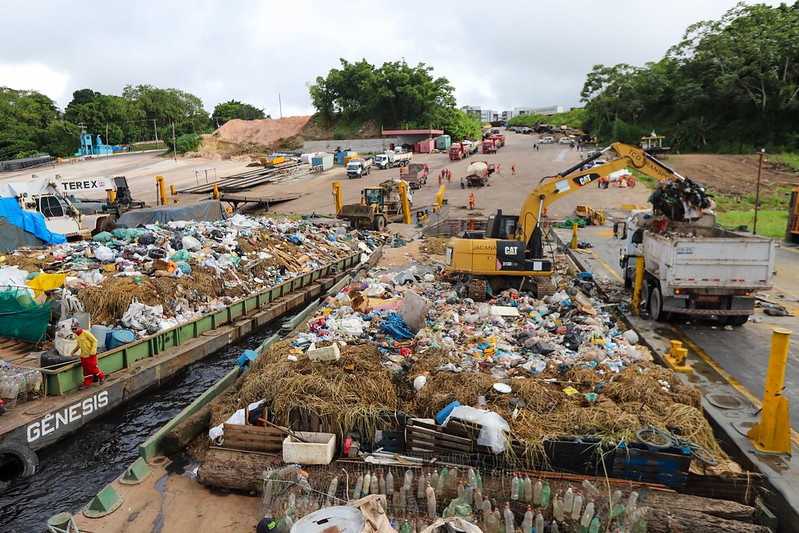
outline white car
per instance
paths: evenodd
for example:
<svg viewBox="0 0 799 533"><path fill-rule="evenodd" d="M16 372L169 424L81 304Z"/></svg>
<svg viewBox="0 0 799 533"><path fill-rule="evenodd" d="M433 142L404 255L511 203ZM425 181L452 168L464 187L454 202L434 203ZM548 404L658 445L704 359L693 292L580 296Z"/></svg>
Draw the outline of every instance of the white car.
<svg viewBox="0 0 799 533"><path fill-rule="evenodd" d="M562 137L559 141L558 140L559 144L571 144L572 141L567 137Z"/></svg>
<svg viewBox="0 0 799 533"><path fill-rule="evenodd" d="M555 141L553 137L544 137L537 142L540 144L553 144Z"/></svg>

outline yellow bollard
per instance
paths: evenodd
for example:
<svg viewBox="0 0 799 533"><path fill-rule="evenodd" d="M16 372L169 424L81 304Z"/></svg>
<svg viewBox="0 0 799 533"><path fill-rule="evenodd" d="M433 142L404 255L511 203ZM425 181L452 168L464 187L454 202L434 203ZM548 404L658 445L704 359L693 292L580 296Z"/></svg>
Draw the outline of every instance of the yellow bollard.
<svg viewBox="0 0 799 533"><path fill-rule="evenodd" d="M218 200L220 199L220 195L218 187L215 183L213 186L213 197Z"/></svg>
<svg viewBox="0 0 799 533"><path fill-rule="evenodd" d="M677 372L690 372L694 369L686 362L688 352L687 348L684 348L681 341L677 340L671 340L670 342L671 346L669 351L665 357L666 361L673 370Z"/></svg>
<svg viewBox="0 0 799 533"><path fill-rule="evenodd" d="M774 328L762 408L760 422L749 430L748 436L759 451L771 453L781 453L791 455L790 424L788 400L782 395L791 331L783 328Z"/></svg>
<svg viewBox="0 0 799 533"><path fill-rule="evenodd" d="M633 307L633 311L636 316L640 315L640 306L641 304L640 297L643 284L644 274L644 259L642 256L636 258L636 267L634 284L633 301L632 303Z"/></svg>
<svg viewBox="0 0 799 533"><path fill-rule="evenodd" d="M678 340L671 340L670 343L671 347L668 356L672 358L676 358L678 349L682 348L682 342Z"/></svg>
<svg viewBox="0 0 799 533"><path fill-rule="evenodd" d="M577 238L578 223L574 222L572 227L573 231L572 236L570 247L572 249L577 249L578 247L578 236Z"/></svg>

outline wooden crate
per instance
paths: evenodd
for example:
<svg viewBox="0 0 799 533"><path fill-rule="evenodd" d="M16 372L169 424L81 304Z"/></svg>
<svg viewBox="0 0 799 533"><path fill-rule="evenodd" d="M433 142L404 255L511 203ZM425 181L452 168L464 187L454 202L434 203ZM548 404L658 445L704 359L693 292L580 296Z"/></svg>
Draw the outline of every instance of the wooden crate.
<svg viewBox="0 0 799 533"><path fill-rule="evenodd" d="M459 430L441 426L418 419L410 419L405 428L406 451L418 453L474 453L474 441L469 437Z"/></svg>
<svg viewBox="0 0 799 533"><path fill-rule="evenodd" d="M680 491L685 487L688 477L688 472L692 459L690 452L687 448L672 448L661 451L654 451L635 445L621 443L615 453L611 476L636 481L648 482L661 484Z"/></svg>
<svg viewBox="0 0 799 533"><path fill-rule="evenodd" d="M224 436L223 447L232 449L270 453L281 453L284 438L286 434L274 428L248 425L224 424Z"/></svg>

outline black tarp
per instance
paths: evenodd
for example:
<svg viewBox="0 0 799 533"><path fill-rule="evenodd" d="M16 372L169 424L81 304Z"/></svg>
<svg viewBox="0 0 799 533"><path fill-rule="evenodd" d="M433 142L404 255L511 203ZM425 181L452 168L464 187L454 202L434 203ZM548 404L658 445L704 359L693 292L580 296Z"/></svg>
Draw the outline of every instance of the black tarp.
<svg viewBox="0 0 799 533"><path fill-rule="evenodd" d="M125 213L116 221L117 227L137 227L155 223L164 224L171 221L214 221L225 220L227 216L220 202L216 200L209 200L190 204L177 204L134 210Z"/></svg>

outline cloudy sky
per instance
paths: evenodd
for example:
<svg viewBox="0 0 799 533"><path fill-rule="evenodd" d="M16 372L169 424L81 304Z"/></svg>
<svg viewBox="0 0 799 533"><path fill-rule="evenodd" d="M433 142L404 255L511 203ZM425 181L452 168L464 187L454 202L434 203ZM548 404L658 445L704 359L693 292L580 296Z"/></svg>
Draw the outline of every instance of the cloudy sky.
<svg viewBox="0 0 799 533"><path fill-rule="evenodd" d="M735 5L737 0L674 0L651 2L632 0L522 0L397 2L358 0L348 2L300 0L278 2L263 0L141 0L134 2L91 2L78 4L56 0L28 0L3 10L3 30L0 34L0 86L37 90L54 99L62 109L69 103L73 91L83 88L119 95L126 84L144 84L184 90L200 97L209 113L217 103L234 99L255 105L274 117L279 117L278 94L282 95L282 116L313 113L306 85L340 65L339 58L355 61L364 59L375 65L404 58L411 66L421 62L434 67L434 75L447 77L455 88L458 105L475 105L499 111L519 106L577 106L585 77L593 65L626 63L638 66L661 59L669 48L680 40L690 23L718 18Z"/></svg>

